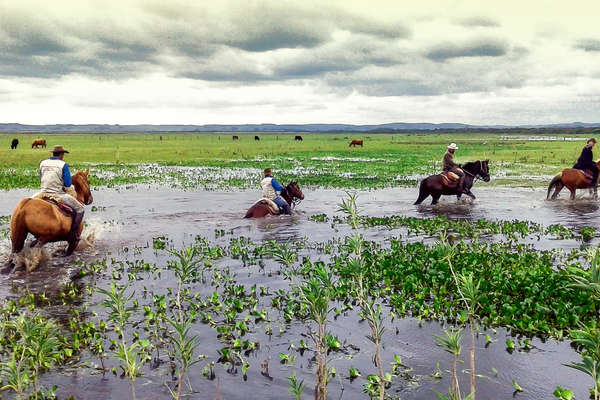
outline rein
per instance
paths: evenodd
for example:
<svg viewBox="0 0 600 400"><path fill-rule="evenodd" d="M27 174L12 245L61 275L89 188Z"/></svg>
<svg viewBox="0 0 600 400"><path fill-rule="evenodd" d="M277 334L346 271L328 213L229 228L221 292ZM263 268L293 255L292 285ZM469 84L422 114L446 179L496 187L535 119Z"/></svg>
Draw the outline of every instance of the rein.
<svg viewBox="0 0 600 400"><path fill-rule="evenodd" d="M480 160L476 162L479 163L479 170L478 172L474 174L469 171L465 169L462 170L469 175L474 178L474 182L475 182L481 179L479 176L484 172L483 170L482 163Z"/></svg>

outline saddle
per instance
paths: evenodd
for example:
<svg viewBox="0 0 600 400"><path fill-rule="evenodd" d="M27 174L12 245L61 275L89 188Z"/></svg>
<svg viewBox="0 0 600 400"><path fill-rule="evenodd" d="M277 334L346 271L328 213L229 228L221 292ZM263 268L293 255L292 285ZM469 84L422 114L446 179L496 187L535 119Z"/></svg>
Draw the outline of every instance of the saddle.
<svg viewBox="0 0 600 400"><path fill-rule="evenodd" d="M271 200L266 198L263 198L258 200L255 204L262 204L266 205L273 214L280 214L281 211L279 207L275 202Z"/></svg>
<svg viewBox="0 0 600 400"><path fill-rule="evenodd" d="M591 185L593 178L593 173L589 170L586 169L584 170L579 169L577 170L583 174L587 184Z"/></svg>
<svg viewBox="0 0 600 400"><path fill-rule="evenodd" d="M448 187L453 189L458 187L458 183L460 179L460 177L456 174L455 173L450 171L445 171L447 172L443 172L439 175L441 175L443 179L443 184Z"/></svg>
<svg viewBox="0 0 600 400"><path fill-rule="evenodd" d="M42 200L47 202L51 204L57 208L62 214L68 217L72 216L74 211L71 207L63 203L62 199L58 196L53 194L45 193L40 192L32 196L31 198Z"/></svg>

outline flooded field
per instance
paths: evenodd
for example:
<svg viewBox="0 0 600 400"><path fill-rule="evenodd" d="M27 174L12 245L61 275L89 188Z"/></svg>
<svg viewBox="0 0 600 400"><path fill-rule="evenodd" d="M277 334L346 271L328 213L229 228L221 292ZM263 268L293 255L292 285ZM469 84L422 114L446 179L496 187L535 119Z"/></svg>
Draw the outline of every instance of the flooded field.
<svg viewBox="0 0 600 400"><path fill-rule="evenodd" d="M353 230L338 211L339 204L348 195L342 190L304 190L305 198L293 217L273 217L260 220L245 220L241 218L257 196L257 191L224 192L212 191L194 192L135 186L95 189L93 207L87 207L85 235L88 239L74 255L65 259L55 254L63 245L50 245L40 254L31 254L24 258L40 262L38 269L28 275L18 274L0 278L0 296L13 299L30 291L36 294L45 293L61 301L34 302L40 313L57 319L64 325L93 323L95 333L84 347L83 333L72 328L82 343L76 358L41 375L41 386L57 385L59 398L71 395L78 399L129 399L130 385L113 354L121 339L110 327L109 308L103 303L107 297L93 288L110 289L111 283L125 284L134 304L122 338L128 345L139 341L146 350L138 356L145 361L134 387L138 399L167 399L176 388L178 357L170 348L165 321L155 322L155 314L177 315L174 297L178 285L172 262L178 258L166 250L197 246L201 254L202 275L184 283L188 291L184 311L193 315L191 333L198 336L194 362L188 374L193 391L189 398L260 399L291 398L288 378L294 375L305 383L304 398L313 398L315 361L307 320L295 317L303 312L295 306L296 289L319 263L335 265L343 262L345 245ZM450 220L527 221L544 227L565 226L559 233L531 232L513 237L482 233L480 240L487 243L502 242L506 252L523 245L527 255L545 252L558 264L572 262L571 255L599 239L593 235L583 241L583 228L599 226L598 203L584 198L546 202L544 189L474 188L478 200L456 203L454 198L445 197L438 206L412 206L418 192L412 187L359 192L359 214L370 217L414 217L428 219L446 215ZM489 327L482 327L476 339L477 399L550 399L557 385L570 388L578 399L586 398L591 382L587 376L563 365L580 359L567 340L557 340L548 335L517 335L518 328ZM383 305L384 328L382 359L385 370L393 375L386 393L394 399L435 399L435 391L448 393L451 357L433 338L450 325L440 316L421 314L400 314L393 290L377 301ZM332 299L328 325L329 367L335 368L328 385L330 399L363 399L377 391L368 376L376 373L373 344L365 337L370 332L355 303ZM415 231L404 225L374 224L359 228L371 255L405 251L408 243L436 244L440 235ZM3 193L0 216L9 216L15 204L32 191L19 189ZM463 392L468 392L468 334L465 328L459 375ZM0 242L0 264L8 258L9 246L6 218L0 222L4 233ZM76 280L76 287L69 287L73 274L83 268L91 275ZM101 350L89 344L102 341ZM73 292L65 295L64 283ZM477 241L476 236L464 239L468 242Z"/></svg>

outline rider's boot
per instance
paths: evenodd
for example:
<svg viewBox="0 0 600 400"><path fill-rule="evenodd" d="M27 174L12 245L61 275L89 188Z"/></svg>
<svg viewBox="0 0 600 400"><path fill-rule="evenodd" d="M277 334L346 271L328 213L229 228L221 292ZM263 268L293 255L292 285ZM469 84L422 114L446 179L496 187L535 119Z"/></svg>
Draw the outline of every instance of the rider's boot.
<svg viewBox="0 0 600 400"><path fill-rule="evenodd" d="M80 240L80 226L83 219L84 213L83 212L79 213L73 213L72 218L71 228L68 234L67 239L69 245L66 251L66 255L70 255L74 251L78 244Z"/></svg>
<svg viewBox="0 0 600 400"><path fill-rule="evenodd" d="M289 204L286 203L288 202L284 202L281 206L282 213L287 215L291 215L291 208Z"/></svg>

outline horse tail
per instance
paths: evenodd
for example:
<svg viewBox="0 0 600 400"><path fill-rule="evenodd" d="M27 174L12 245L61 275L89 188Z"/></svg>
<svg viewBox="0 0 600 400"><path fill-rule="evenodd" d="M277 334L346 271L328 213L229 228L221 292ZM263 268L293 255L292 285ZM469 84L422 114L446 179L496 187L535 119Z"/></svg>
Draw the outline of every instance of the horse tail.
<svg viewBox="0 0 600 400"><path fill-rule="evenodd" d="M28 232L25 221L25 214L23 210L24 206L32 199L22 199L18 204L13 213L11 217L10 224L10 232L12 247L12 253L16 253L20 252L23 248Z"/></svg>
<svg viewBox="0 0 600 400"><path fill-rule="evenodd" d="M418 205L422 203L422 202L429 194L424 193L426 182L428 178L426 178L422 180L419 187L419 194L418 198L414 204L412 205Z"/></svg>
<svg viewBox="0 0 600 400"><path fill-rule="evenodd" d="M547 201L550 197L550 194L553 188L561 182L562 178L562 172L558 174L551 180L547 192Z"/></svg>

